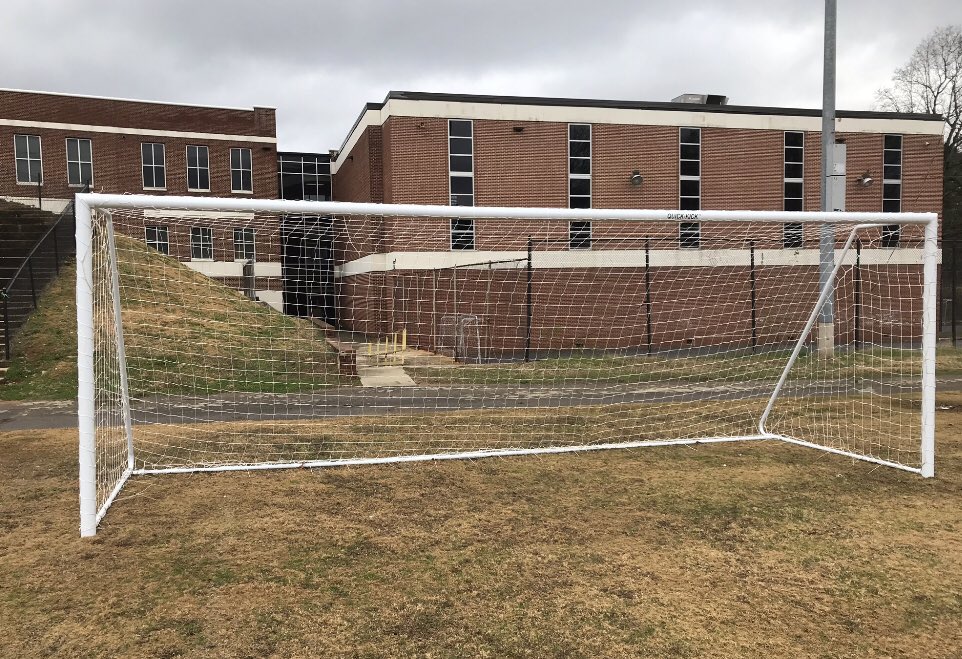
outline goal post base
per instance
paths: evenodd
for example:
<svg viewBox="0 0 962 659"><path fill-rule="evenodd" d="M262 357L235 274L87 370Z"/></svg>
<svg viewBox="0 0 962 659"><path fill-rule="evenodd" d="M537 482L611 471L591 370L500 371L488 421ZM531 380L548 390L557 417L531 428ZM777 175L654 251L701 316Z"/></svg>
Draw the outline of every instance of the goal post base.
<svg viewBox="0 0 962 659"><path fill-rule="evenodd" d="M903 464L836 448L781 435L770 435L769 438L795 445L813 449L832 454L847 457L852 459L892 468L917 474L927 477L921 468L916 468Z"/></svg>
<svg viewBox="0 0 962 659"><path fill-rule="evenodd" d="M135 469L131 475L177 474L312 468L387 464L452 460L471 460L496 457L507 457L533 455L548 455L622 449L724 443L779 439L770 435L748 435L742 436L660 440L649 440L568 446L530 448L482 450L450 453L397 456L378 458L358 458L330 459L294 462L280 462L188 467L175 467L155 469Z"/></svg>

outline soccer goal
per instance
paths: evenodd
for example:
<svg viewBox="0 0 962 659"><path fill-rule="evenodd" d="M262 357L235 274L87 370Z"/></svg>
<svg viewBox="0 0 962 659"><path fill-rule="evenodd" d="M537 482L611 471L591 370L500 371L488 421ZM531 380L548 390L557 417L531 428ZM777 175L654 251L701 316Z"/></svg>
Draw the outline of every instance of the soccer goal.
<svg viewBox="0 0 962 659"><path fill-rule="evenodd" d="M350 465L742 441L784 442L933 477L934 435L937 221L935 214L636 210L457 207L83 194L77 196L80 483L81 535L91 536L128 478L156 474Z"/></svg>

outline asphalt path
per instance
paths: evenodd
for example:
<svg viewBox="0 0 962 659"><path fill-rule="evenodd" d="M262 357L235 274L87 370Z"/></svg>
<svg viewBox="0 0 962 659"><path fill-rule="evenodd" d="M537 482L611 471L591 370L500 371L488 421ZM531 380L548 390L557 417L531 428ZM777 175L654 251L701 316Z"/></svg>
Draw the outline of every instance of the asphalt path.
<svg viewBox="0 0 962 659"><path fill-rule="evenodd" d="M725 384L673 384L655 383L601 386L543 387L520 385L483 385L456 387L339 387L307 394L264 394L230 393L201 396L158 396L131 399L132 419L135 424L204 423L231 421L306 420L329 417L435 413L487 409L534 409L641 403L678 403L696 401L729 401L769 398L773 384L766 381ZM77 427L76 401L0 402L0 431ZM918 382L863 382L855 387L849 380L803 384L792 384L785 393L794 396L854 395L867 392L883 393L898 391L902 394L919 393ZM962 380L945 380L938 383L939 390L962 390Z"/></svg>

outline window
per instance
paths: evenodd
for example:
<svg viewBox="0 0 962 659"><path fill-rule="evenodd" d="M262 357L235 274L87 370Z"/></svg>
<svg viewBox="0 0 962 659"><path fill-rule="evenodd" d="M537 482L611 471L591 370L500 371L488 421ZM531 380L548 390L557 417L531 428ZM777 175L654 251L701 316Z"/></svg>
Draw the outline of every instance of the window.
<svg viewBox="0 0 962 659"><path fill-rule="evenodd" d="M42 183L43 178L42 169L41 146L40 137L35 135L14 135L15 147L15 159L17 183Z"/></svg>
<svg viewBox="0 0 962 659"><path fill-rule="evenodd" d="M701 156L701 132L700 128L680 127L679 132L679 208L683 210L700 210ZM680 223L679 232L679 247L684 248L698 248L700 244L700 224L696 222Z"/></svg>
<svg viewBox="0 0 962 659"><path fill-rule="evenodd" d="M684 210L700 210L700 190L701 174L700 170L701 158L701 130L697 128L689 128L681 127L679 133L679 209Z"/></svg>
<svg viewBox="0 0 962 659"><path fill-rule="evenodd" d="M679 226L679 247L689 249L696 249L700 247L700 223L696 222L682 222Z"/></svg>
<svg viewBox="0 0 962 659"><path fill-rule="evenodd" d="M592 160L592 128L590 124L568 124L569 194L569 208L584 209L592 207L592 189L591 182ZM591 224L587 220L569 223L569 249L591 249Z"/></svg>
<svg viewBox="0 0 962 659"><path fill-rule="evenodd" d="M145 226L145 239L147 246L165 255L169 255L169 238L167 226Z"/></svg>
<svg viewBox="0 0 962 659"><path fill-rule="evenodd" d="M475 228L473 219L451 219L451 250L471 250L475 249Z"/></svg>
<svg viewBox="0 0 962 659"><path fill-rule="evenodd" d="M591 172L592 132L590 124L569 124L568 129L569 183L569 208L591 208Z"/></svg>
<svg viewBox="0 0 962 659"><path fill-rule="evenodd" d="M68 185L73 186L91 185L93 181L92 166L92 144L90 139L74 138L66 138L66 145Z"/></svg>
<svg viewBox="0 0 962 659"><path fill-rule="evenodd" d="M235 260L242 260L246 261L255 259L255 247L254 228L235 228L233 232L234 246L234 256Z"/></svg>
<svg viewBox="0 0 962 659"><path fill-rule="evenodd" d="M473 122L469 120L458 120L452 119L448 121L449 133L449 180L450 204L454 206L474 206L473 167Z"/></svg>
<svg viewBox="0 0 962 659"><path fill-rule="evenodd" d="M591 221L572 221L569 225L569 249L590 249L592 236Z"/></svg>
<svg viewBox="0 0 962 659"><path fill-rule="evenodd" d="M279 153L278 157L279 171L279 187L281 198L286 199L325 201L331 200L330 156L326 154Z"/></svg>
<svg viewBox="0 0 962 659"><path fill-rule="evenodd" d="M900 212L902 195L902 135L884 135L883 150L883 174L882 209L883 213L894 212ZM893 248L898 246L900 235L900 225L886 225L882 231L882 247Z"/></svg>
<svg viewBox="0 0 962 659"><path fill-rule="evenodd" d="M191 227L191 258L194 260L213 260L212 235L212 227Z"/></svg>
<svg viewBox="0 0 962 659"><path fill-rule="evenodd" d="M166 186L165 161L165 146L161 143L142 143L142 157L143 185L144 189L165 190Z"/></svg>
<svg viewBox="0 0 962 659"><path fill-rule="evenodd" d="M783 226L783 247L790 249L799 249L803 247L803 223L785 223Z"/></svg>
<svg viewBox="0 0 962 659"><path fill-rule="evenodd" d="M788 131L784 133L783 202L783 209L787 211L804 211L804 132ZM803 247L803 228L801 223L786 223L783 228L783 248L797 249Z"/></svg>
<svg viewBox="0 0 962 659"><path fill-rule="evenodd" d="M197 146L187 145L187 186L189 191L210 191L209 156L208 147L204 146Z"/></svg>
<svg viewBox="0 0 962 659"><path fill-rule="evenodd" d="M252 193L252 160L251 149L247 148L231 148L230 153L231 179L231 191L234 193Z"/></svg>

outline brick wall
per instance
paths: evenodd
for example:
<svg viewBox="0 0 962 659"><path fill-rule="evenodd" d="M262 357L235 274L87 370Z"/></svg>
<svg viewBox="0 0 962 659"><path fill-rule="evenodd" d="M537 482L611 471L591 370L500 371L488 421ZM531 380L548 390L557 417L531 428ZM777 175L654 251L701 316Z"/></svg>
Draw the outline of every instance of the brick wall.
<svg viewBox="0 0 962 659"><path fill-rule="evenodd" d="M272 108L237 109L208 107L52 94L0 90L0 117L6 119L164 130L249 135L267 137L275 137L275 114Z"/></svg>
<svg viewBox="0 0 962 659"><path fill-rule="evenodd" d="M646 351L650 342L653 351L696 349L752 349L751 270L740 268L651 268L648 282L652 332L648 334L645 269L641 268L555 269L532 271L531 348L542 355L552 351L599 350ZM480 343L483 359L516 358L524 352L528 309L525 270L446 270L437 271L374 273L342 280L338 302L342 326L375 336L407 330L409 344L434 351L450 344L453 318L477 320L472 340ZM817 297L817 269L800 267L757 267L755 271L755 340L758 346L790 346L797 338ZM898 298L887 294L892 281L910 282L920 291L920 271L874 266L861 269L860 340L877 344L908 345L921 339L921 297ZM851 344L855 337L855 298L854 271L850 268L841 276L836 293L836 344Z"/></svg>
<svg viewBox="0 0 962 659"><path fill-rule="evenodd" d="M0 196L37 198L37 184L17 184L15 167L14 134L40 135L43 171L43 198L68 198L80 189L67 184L66 141L68 137L90 139L92 145L94 190L109 193L193 195L277 198L277 144L243 140L242 136L275 137L275 118L273 109L234 110L32 93L0 91L0 119L130 129L132 134L73 129L0 126ZM165 144L166 164L166 191L143 190L141 147L142 142ZM209 192L190 192L187 187L186 150L187 145L208 146L211 186ZM231 193L229 153L231 148L251 149L253 194ZM239 136L236 141L202 136L191 137L138 134L137 130L158 130Z"/></svg>
<svg viewBox="0 0 962 659"><path fill-rule="evenodd" d="M335 199L343 200L442 205L448 203L447 118L391 117L380 127L369 127L342 163L337 176ZM475 205L567 207L567 124L556 122L474 120ZM678 127L668 126L597 124L592 129L592 205L596 208L676 208L678 204ZM702 210L783 210L784 131L779 130L702 128ZM940 212L942 181L940 150L933 136L905 135L903 143L903 210ZM881 207L882 134L838 133L848 146L847 209L854 211L879 211ZM449 225L445 220L385 220L380 243L386 250L445 250L450 248ZM807 132L805 139L805 210L820 210L820 132ZM529 226L511 225L511 235L497 237L504 249L518 249L526 235L543 233L536 223ZM660 227L648 224L642 233L677 236L677 223ZM705 241L724 229L703 223L702 234ZM865 189L856 182L865 171L875 178L875 184ZM641 188L629 185L629 177L635 169L645 178ZM596 225L597 236L624 228ZM921 236L920 230L907 229L903 235L911 240ZM479 225L477 249L484 249L484 234ZM817 241L817 234L806 228L805 241Z"/></svg>

